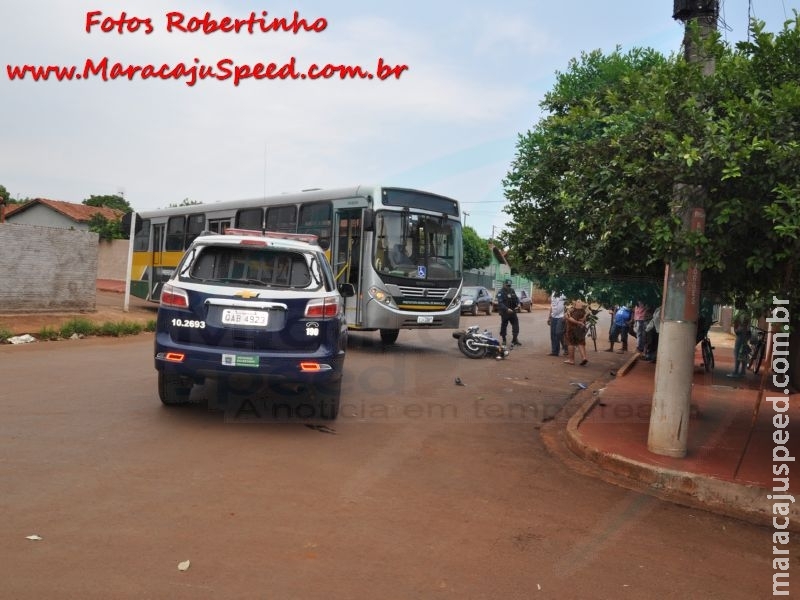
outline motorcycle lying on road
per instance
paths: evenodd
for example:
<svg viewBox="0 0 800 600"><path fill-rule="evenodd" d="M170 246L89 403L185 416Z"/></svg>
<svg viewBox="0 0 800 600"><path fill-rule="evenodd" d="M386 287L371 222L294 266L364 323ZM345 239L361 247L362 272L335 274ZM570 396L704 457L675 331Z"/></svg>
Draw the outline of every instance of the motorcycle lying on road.
<svg viewBox="0 0 800 600"><path fill-rule="evenodd" d="M480 332L480 327L477 325L473 325L464 330L453 332L452 337L458 340L458 346L460 351L469 358L476 359L483 358L487 356L494 357L499 360L505 359L510 354L510 346L504 345L487 330Z"/></svg>

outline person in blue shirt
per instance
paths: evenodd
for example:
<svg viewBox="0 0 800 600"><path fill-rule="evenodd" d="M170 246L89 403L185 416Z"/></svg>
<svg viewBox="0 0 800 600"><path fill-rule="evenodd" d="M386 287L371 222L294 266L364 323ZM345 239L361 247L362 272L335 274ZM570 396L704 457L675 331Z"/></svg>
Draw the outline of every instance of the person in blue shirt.
<svg viewBox="0 0 800 600"><path fill-rule="evenodd" d="M615 341L619 338L622 346L621 350L616 351L619 353L625 353L628 349L628 333L630 324L632 317L632 313L629 307L624 305L619 306L614 315L609 340L610 345L606 352L613 352Z"/></svg>

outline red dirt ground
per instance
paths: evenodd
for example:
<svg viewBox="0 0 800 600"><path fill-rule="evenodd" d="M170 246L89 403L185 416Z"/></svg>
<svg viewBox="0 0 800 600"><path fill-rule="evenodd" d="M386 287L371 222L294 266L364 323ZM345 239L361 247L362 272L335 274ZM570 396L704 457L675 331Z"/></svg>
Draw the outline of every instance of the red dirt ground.
<svg viewBox="0 0 800 600"><path fill-rule="evenodd" d="M57 312L13 313L3 313L0 308L0 330L7 330L15 335L30 334L34 336L44 327L59 328L65 323L76 318L85 319L97 324L109 322L117 323L123 321L130 321L145 325L156 318L157 304L145 301L131 296L129 300L128 312L124 310L124 294L120 291L115 291L112 285L98 286L96 301L96 309L92 311Z"/></svg>

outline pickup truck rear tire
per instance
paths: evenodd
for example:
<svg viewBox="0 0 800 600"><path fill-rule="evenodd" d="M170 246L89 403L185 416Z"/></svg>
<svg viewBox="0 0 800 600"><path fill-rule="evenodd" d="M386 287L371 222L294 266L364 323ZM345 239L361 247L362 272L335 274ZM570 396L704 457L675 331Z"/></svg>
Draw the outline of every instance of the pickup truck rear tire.
<svg viewBox="0 0 800 600"><path fill-rule="evenodd" d="M188 383L185 379L178 375L166 374L160 371L158 373L158 390L159 396L163 404L169 406L179 405L188 403L192 387L192 383Z"/></svg>

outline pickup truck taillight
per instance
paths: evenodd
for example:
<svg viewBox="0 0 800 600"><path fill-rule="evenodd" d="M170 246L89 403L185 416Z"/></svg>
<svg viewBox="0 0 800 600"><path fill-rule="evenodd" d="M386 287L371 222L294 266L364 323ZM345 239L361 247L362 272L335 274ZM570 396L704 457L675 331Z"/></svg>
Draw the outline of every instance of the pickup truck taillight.
<svg viewBox="0 0 800 600"><path fill-rule="evenodd" d="M168 306L180 308L188 308L188 295L186 291L169 284L164 284L161 291L160 300L160 304L163 306Z"/></svg>
<svg viewBox="0 0 800 600"><path fill-rule="evenodd" d="M310 300L307 304L305 311L305 317L319 319L336 317L340 311L340 296L329 296L324 298Z"/></svg>

